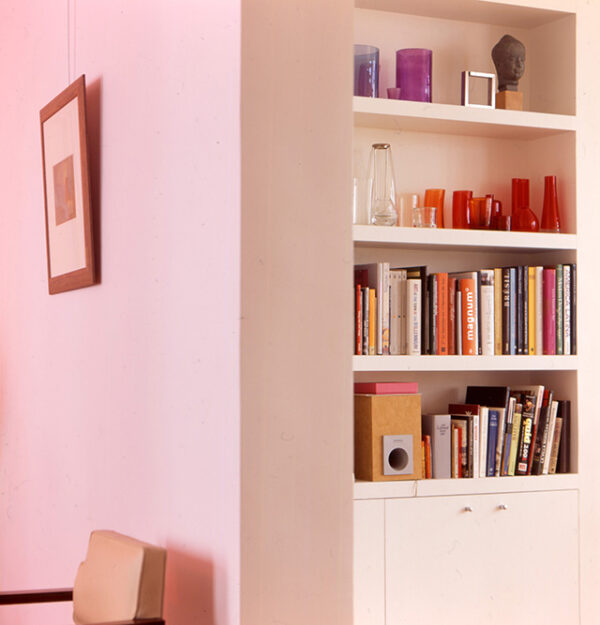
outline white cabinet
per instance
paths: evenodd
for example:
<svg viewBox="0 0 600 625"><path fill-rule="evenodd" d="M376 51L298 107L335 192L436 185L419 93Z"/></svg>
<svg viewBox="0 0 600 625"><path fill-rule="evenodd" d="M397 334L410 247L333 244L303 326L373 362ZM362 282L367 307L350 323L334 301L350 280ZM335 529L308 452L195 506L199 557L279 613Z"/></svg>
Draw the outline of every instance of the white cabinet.
<svg viewBox="0 0 600 625"><path fill-rule="evenodd" d="M383 625L443 623L447 625L501 625L516 623L573 625L579 622L578 559L578 493L572 489L558 492L514 493L443 497L420 497L355 501L355 625Z"/></svg>

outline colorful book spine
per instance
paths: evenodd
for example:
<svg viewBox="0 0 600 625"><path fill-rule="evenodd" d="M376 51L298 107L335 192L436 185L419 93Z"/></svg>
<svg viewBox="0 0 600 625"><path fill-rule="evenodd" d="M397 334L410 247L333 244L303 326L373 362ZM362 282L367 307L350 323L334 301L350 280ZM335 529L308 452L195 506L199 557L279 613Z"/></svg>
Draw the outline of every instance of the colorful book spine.
<svg viewBox="0 0 600 625"><path fill-rule="evenodd" d="M371 353L371 346L373 346L373 352L374 350L374 343L372 340L376 327L374 322L374 309L370 306L371 300L371 292L375 291L366 287L363 290L363 353L367 355Z"/></svg>
<svg viewBox="0 0 600 625"><path fill-rule="evenodd" d="M510 298L511 304L509 314L510 314L509 321L510 328L509 332L510 336L510 355L514 355L517 354L517 290L516 267L509 267L509 277Z"/></svg>
<svg viewBox="0 0 600 625"><path fill-rule="evenodd" d="M488 407L480 406L479 422L480 426L479 439L479 477L486 477L487 469L487 455L488 433L489 410Z"/></svg>
<svg viewBox="0 0 600 625"><path fill-rule="evenodd" d="M523 407L521 403L516 403L513 415L512 429L510 446L508 470L507 474L510 476L515 476L516 462L519 444L519 438L521 430L522 409Z"/></svg>
<svg viewBox="0 0 600 625"><path fill-rule="evenodd" d="M376 333L377 329L376 322L377 300L376 289L368 289L368 302L367 306L368 312L368 355L375 355L376 351Z"/></svg>
<svg viewBox="0 0 600 625"><path fill-rule="evenodd" d="M549 474L555 474L556 472L561 438L562 428L562 418L557 416L555 426L551 456L549 470Z"/></svg>
<svg viewBox="0 0 600 625"><path fill-rule="evenodd" d="M556 285L555 288L555 302L556 310L555 314L556 324L556 339L555 343L557 355L563 355L564 351L563 337L564 327L564 313L563 274L563 264L558 264L555 268Z"/></svg>
<svg viewBox="0 0 600 625"><path fill-rule="evenodd" d="M543 451L541 460L543 465L542 474L548 475L552 456L552 449L554 442L554 437L556 425L558 401L554 400L551 404L550 413L550 418L547 437L545 447Z"/></svg>
<svg viewBox="0 0 600 625"><path fill-rule="evenodd" d="M495 268L494 271L494 351L495 355L500 355L503 353L502 348L502 309L503 305L502 294L502 268Z"/></svg>
<svg viewBox="0 0 600 625"><path fill-rule="evenodd" d="M437 353L440 355L448 355L448 273L442 272L437 274L437 282L438 322L438 349Z"/></svg>
<svg viewBox="0 0 600 625"><path fill-rule="evenodd" d="M576 264L571 264L571 305L571 310L570 314L571 320L571 354L577 354L577 268ZM563 421L563 431L565 427L565 425Z"/></svg>
<svg viewBox="0 0 600 625"><path fill-rule="evenodd" d="M363 341L362 333L363 331L363 319L362 317L363 313L362 298L362 288L359 283L355 288L355 332L356 336L355 345L355 355L362 355Z"/></svg>
<svg viewBox="0 0 600 625"><path fill-rule="evenodd" d="M517 266L516 268L516 353L521 356L524 352L524 275L523 266Z"/></svg>
<svg viewBox="0 0 600 625"><path fill-rule="evenodd" d="M543 283L543 266L536 266L535 269L535 354L539 355L543 354Z"/></svg>
<svg viewBox="0 0 600 625"><path fill-rule="evenodd" d="M455 277L449 276L448 281L448 354L453 355L457 354L456 347L456 297L455 297L457 285L457 281Z"/></svg>
<svg viewBox="0 0 600 625"><path fill-rule="evenodd" d="M554 268L548 267L543 268L543 353L551 355L556 354L556 272Z"/></svg>
<svg viewBox="0 0 600 625"><path fill-rule="evenodd" d="M523 270L523 354L529 354L529 339L530 341L529 332L529 286L528 273L529 267L524 265Z"/></svg>
<svg viewBox="0 0 600 625"><path fill-rule="evenodd" d="M488 411L488 437L487 441L486 476L493 477L495 470L496 448L498 433L499 411L491 408Z"/></svg>
<svg viewBox="0 0 600 625"><path fill-rule="evenodd" d="M536 352L536 301L536 294L535 267L529 266L528 269L528 332L528 351L529 355L534 355Z"/></svg>
<svg viewBox="0 0 600 625"><path fill-rule="evenodd" d="M563 347L565 355L569 355L572 353L571 346L571 275L571 265L565 264L563 267Z"/></svg>
<svg viewBox="0 0 600 625"><path fill-rule="evenodd" d="M477 306L476 281L471 278L459 278L459 286L462 297L462 355L478 355L477 325Z"/></svg>
<svg viewBox="0 0 600 625"><path fill-rule="evenodd" d="M422 283L420 279L409 278L406 282L407 294L407 309L406 320L407 326L406 330L407 342L406 354L410 355L420 355L422 352L421 338L422 340L422 315L421 311L422 299Z"/></svg>
<svg viewBox="0 0 600 625"><path fill-rule="evenodd" d="M480 293L481 315L481 351L482 355L494 355L495 351L495 330L494 277L494 270L480 270Z"/></svg>

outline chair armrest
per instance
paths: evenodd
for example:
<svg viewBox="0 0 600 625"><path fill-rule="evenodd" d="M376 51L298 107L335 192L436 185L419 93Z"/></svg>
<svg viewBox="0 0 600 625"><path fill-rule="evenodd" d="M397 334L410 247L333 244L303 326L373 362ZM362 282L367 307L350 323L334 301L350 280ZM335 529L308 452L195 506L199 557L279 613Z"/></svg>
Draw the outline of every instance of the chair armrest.
<svg viewBox="0 0 600 625"><path fill-rule="evenodd" d="M0 605L26 604L71 601L73 597L73 592L71 588L63 589L33 590L26 591L0 592Z"/></svg>
<svg viewBox="0 0 600 625"><path fill-rule="evenodd" d="M112 621L108 623L94 623L91 625L165 625L165 619L159 618L137 618L130 621Z"/></svg>

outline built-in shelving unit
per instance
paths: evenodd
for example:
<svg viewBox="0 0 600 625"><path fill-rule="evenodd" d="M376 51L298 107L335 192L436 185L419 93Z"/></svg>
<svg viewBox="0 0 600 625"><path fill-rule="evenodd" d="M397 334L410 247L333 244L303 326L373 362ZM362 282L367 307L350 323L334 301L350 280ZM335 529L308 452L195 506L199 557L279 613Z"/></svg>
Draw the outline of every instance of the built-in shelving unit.
<svg viewBox="0 0 600 625"><path fill-rule="evenodd" d="M503 202L505 215L510 212L510 183L513 176L531 179L531 208L541 217L544 175L557 175L563 232L554 234L371 226L362 221L352 228L356 264L384 261L399 267L427 265L430 272L472 270L514 265L539 265L578 262L576 141L578 129L575 92L576 19L570 4L562 0L548 0L543 7L474 0L355 0L355 42L378 46L381 59L380 95L394 82L396 48L424 47L433 49L433 103L424 103L361 97L353 97L355 177L372 143L386 141L392 146L398 193L423 193L426 188L446 188L445 225L450 224L452 190L471 188L476 196L492 193ZM577 493L579 486L578 380L579 356L573 355L418 356L352 356L355 381L418 381L424 412L446 412L448 403L463 401L467 384L508 385L544 384L572 403L571 474L537 476L371 482L355 481L355 622L359 625L391 625L398 622L521 622L523 613L536 613L536 620L555 622L578 613ZM460 107L460 74L463 69L494 72L489 50L507 31L525 43L527 50L526 72L520 85L525 96L525 111ZM533 561L545 559L545 545L560 541L561 565L545 560L541 581L519 600L519 579L499 573L506 553L495 556L490 544L512 545L517 553L524 549ZM465 586L478 588L481 553L492 559L484 569L499 572L491 583L497 597L510 597L496 615L457 600ZM532 536L516 533L519 527L540 527Z"/></svg>

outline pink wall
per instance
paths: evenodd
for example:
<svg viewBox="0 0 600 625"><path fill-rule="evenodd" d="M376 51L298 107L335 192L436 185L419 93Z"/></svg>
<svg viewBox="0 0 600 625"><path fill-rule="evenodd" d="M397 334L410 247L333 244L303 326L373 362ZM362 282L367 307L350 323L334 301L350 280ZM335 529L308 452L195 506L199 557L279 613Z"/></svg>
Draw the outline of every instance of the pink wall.
<svg viewBox="0 0 600 625"><path fill-rule="evenodd" d="M3 193L0 218L0 589L71 585L91 528L112 528L169 547L166 614L171 623L226 624L239 619L239 492L240 128L240 0L214 2L141 0L3 0L0 6L0 77L3 95L0 120L0 187ZM39 119L39 109L81 72L87 75L94 209L100 213L102 284L90 288L50 297L47 293ZM36 610L0 610L0 623L30 623ZM45 611L64 624L64 606Z"/></svg>

